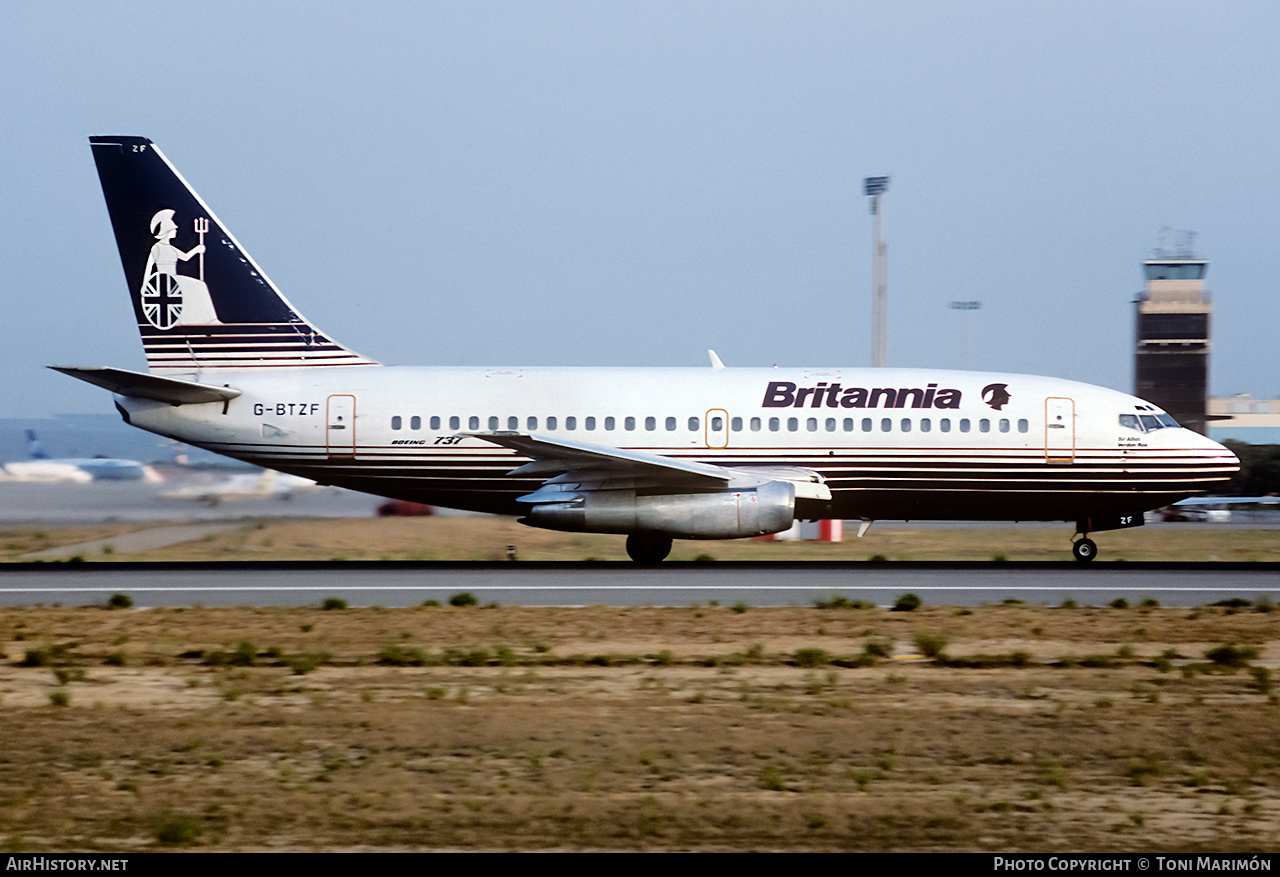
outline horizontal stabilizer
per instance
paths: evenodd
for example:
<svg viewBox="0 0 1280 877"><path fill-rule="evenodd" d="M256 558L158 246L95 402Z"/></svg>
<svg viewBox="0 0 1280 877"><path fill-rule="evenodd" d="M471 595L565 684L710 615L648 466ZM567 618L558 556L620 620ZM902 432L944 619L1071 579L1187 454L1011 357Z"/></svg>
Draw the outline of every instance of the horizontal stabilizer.
<svg viewBox="0 0 1280 877"><path fill-rule="evenodd" d="M176 405L228 401L241 395L241 391L227 386L217 386L110 367L63 367L51 366L52 369L111 391L121 395L158 401Z"/></svg>

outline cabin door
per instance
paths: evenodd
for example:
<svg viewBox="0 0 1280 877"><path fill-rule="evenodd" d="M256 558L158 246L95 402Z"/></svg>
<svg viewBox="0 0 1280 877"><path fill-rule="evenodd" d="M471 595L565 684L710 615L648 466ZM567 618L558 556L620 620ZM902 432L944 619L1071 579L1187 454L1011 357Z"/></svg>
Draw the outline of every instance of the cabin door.
<svg viewBox="0 0 1280 877"><path fill-rule="evenodd" d="M1074 400L1063 397L1048 397L1045 401L1045 459L1052 462L1073 462L1075 454L1074 411Z"/></svg>
<svg viewBox="0 0 1280 877"><path fill-rule="evenodd" d="M326 441L329 457L350 457L355 455L355 397L351 395L332 395L327 398Z"/></svg>
<svg viewBox="0 0 1280 877"><path fill-rule="evenodd" d="M705 443L708 448L715 449L722 449L727 447L729 438L728 427L728 416L726 411L722 409L711 409L706 412L705 425Z"/></svg>

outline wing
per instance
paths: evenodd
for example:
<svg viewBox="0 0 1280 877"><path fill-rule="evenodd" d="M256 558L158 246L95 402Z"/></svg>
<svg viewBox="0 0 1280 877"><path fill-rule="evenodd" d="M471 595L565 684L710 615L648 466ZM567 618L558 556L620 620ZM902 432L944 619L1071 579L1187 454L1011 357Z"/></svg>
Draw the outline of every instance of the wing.
<svg viewBox="0 0 1280 877"><path fill-rule="evenodd" d="M533 460L512 470L509 475L549 475L543 487L520 500L535 503L563 499L565 488L572 484L578 490L593 490L627 486L673 493L685 491L736 490L757 486L772 481L785 481L795 485L795 497L803 499L830 500L831 494L821 475L814 471L797 467L725 467L631 450L510 431L465 432L464 434L511 449Z"/></svg>

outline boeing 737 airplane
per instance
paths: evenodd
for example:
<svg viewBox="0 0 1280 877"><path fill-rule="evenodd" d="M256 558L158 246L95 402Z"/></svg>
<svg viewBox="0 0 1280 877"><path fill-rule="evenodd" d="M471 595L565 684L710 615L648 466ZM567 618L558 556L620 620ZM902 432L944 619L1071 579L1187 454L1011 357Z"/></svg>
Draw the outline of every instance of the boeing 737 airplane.
<svg viewBox="0 0 1280 877"><path fill-rule="evenodd" d="M729 539L781 532L798 519L862 519L861 535L877 519L1056 520L1075 522L1074 556L1085 561L1096 556L1090 532L1141 525L1144 512L1223 485L1239 464L1223 446L1185 429L1147 401L1113 390L1053 378L926 369L724 368L713 354L710 368L418 368L385 366L340 344L297 312L155 145L140 136L90 137L149 368L146 373L109 367L60 367L56 370L112 391L119 414L133 426L264 467L368 493L439 506L515 515L527 525L559 530L625 534L630 557L651 563L666 558L674 539Z"/></svg>

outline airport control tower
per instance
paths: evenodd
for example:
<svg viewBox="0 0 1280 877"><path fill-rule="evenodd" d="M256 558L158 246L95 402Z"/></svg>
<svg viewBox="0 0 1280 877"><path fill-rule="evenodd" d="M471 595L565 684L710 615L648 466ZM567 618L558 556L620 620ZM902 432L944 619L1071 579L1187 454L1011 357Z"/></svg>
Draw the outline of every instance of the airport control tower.
<svg viewBox="0 0 1280 877"><path fill-rule="evenodd" d="M1192 233L1181 233L1179 244L1171 253L1162 248L1143 264L1146 286L1137 300L1135 375L1135 395L1161 406L1184 426L1202 434L1207 434L1207 384L1211 303L1203 285L1208 261L1191 256Z"/></svg>

